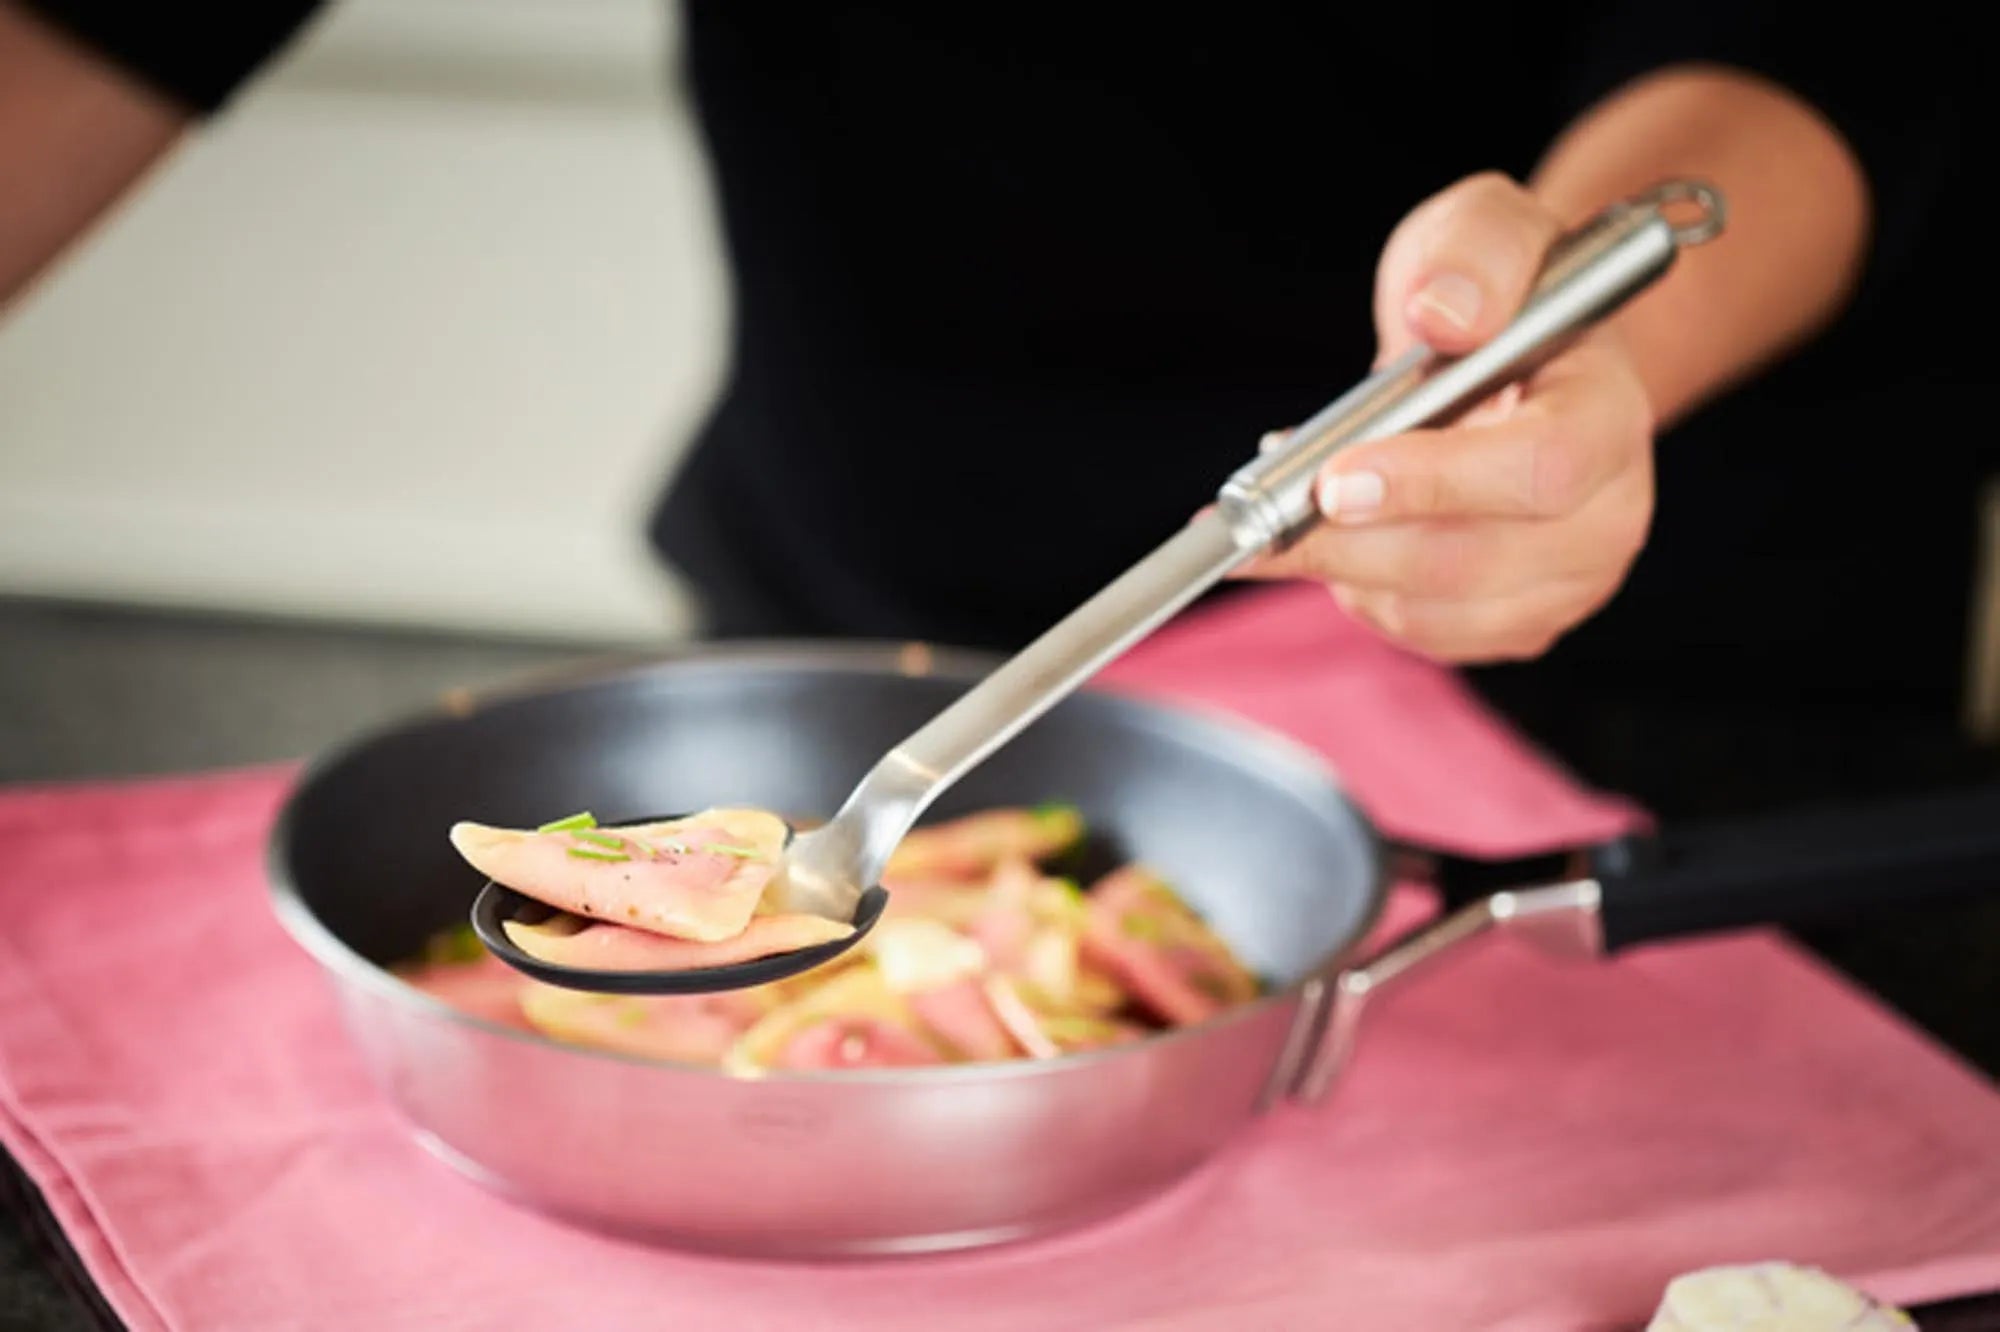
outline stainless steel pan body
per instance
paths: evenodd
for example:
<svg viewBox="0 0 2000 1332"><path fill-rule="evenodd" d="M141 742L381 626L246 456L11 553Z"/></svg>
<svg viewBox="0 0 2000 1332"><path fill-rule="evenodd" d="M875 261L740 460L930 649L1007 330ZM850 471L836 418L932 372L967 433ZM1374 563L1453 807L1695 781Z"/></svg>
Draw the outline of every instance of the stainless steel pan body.
<svg viewBox="0 0 2000 1332"><path fill-rule="evenodd" d="M962 1247L1047 1231L1127 1206L1190 1172L1297 1081L1327 987L1375 918L1385 890L1385 850L1322 762L1287 741L1239 724L1090 692L1068 700L964 780L938 812L1054 799L1074 801L1106 836L1085 853L1102 866L1136 855L1165 872L1277 988L1270 997L1213 1023L1108 1051L1050 1061L756 1079L578 1050L459 1015L388 975L382 965L414 952L427 932L462 920L480 880L454 857L443 831L461 816L526 826L573 807L617 815L739 801L799 812L830 810L878 754L982 675L989 663L892 649L811 647L719 651L475 702L365 738L311 770L285 811L271 847L276 904L288 928L332 976L350 1033L377 1078L431 1150L475 1178L534 1206L607 1229L739 1253L825 1255Z"/></svg>

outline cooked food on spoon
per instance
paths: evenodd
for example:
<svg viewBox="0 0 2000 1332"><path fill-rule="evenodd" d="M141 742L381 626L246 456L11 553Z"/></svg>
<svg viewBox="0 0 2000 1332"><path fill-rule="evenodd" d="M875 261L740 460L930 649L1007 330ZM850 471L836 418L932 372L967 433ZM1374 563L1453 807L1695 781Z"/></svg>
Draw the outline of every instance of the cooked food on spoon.
<svg viewBox="0 0 2000 1332"><path fill-rule="evenodd" d="M569 1044L631 1056L718 1067L743 1075L1052 1058L1203 1020L1260 994L1259 981L1158 876L1136 866L1121 866L1086 891L1051 867L1081 844L1084 822L1073 808L991 810L912 831L890 861L891 912L856 949L799 976L742 990L710 995L619 996L560 989L495 963L467 928L442 934L400 972L406 980L460 1010ZM583 815L529 832L460 825L452 839L476 869L554 909L546 921L508 921L508 937L525 952L566 965L614 970L706 966L808 946L846 928L833 921L776 911L769 892L782 856L784 821L754 811L724 810L665 823L602 828ZM699 939L662 928L706 928L742 916L736 934ZM625 860L573 855L572 851L624 852ZM730 899L719 907L702 892Z"/></svg>
<svg viewBox="0 0 2000 1332"><path fill-rule="evenodd" d="M553 909L544 920L505 920L506 937L525 954L554 965L605 971L693 970L745 962L844 939L855 927L814 915L773 910L767 892L780 871L790 831L783 819L760 810L716 809L680 819L625 826L602 826L586 811L528 831L461 822L451 829L451 842L464 858L492 881Z"/></svg>
<svg viewBox="0 0 2000 1332"><path fill-rule="evenodd" d="M723 808L672 821L600 829L590 813L577 814L528 832L462 822L451 828L451 843L475 869L514 891L569 913L696 942L716 942L742 934L777 870L790 830L780 817L761 811Z"/></svg>

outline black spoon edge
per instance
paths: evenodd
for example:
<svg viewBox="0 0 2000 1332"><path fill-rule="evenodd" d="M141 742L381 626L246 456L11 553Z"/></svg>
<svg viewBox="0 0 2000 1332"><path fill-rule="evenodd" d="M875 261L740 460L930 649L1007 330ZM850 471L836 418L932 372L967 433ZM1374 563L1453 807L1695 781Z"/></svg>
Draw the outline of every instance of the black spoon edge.
<svg viewBox="0 0 2000 1332"><path fill-rule="evenodd" d="M534 910L549 911L546 905L489 880L475 899L471 913L471 925L483 944L507 966L545 983L579 991L627 995L660 995L704 993L749 988L797 975L833 960L859 943L880 919L888 903L888 892L879 886L868 888L857 902L853 933L843 938L805 948L721 966L669 971L616 971L565 966L538 959L517 947L505 932L504 923Z"/></svg>

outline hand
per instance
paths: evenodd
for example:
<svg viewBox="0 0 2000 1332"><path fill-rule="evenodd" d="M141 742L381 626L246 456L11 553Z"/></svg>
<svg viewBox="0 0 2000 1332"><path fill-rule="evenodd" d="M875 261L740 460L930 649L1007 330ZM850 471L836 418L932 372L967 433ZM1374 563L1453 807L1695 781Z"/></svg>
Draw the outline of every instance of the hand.
<svg viewBox="0 0 2000 1332"><path fill-rule="evenodd" d="M1327 463L1314 492L1325 520L1289 549L1245 568L1248 578L1311 578L1327 584L1344 607L1402 645L1438 660L1465 663L1534 658L1612 598L1643 544L1651 519L1653 414L1645 389L1615 332L1601 325L1533 375L1445 429L1421 430L1354 447ZM1412 211L1392 234L1379 264L1375 300L1380 366L1422 340L1441 352L1465 352L1495 335L1517 312L1561 221L1520 186L1495 174L1463 180Z"/></svg>

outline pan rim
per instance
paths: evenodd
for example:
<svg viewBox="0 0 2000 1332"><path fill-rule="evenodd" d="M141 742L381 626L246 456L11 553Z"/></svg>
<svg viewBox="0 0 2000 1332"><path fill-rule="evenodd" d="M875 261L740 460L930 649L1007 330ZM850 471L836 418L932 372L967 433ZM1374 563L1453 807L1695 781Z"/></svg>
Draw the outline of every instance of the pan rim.
<svg viewBox="0 0 2000 1332"><path fill-rule="evenodd" d="M994 653L918 642L775 640L733 640L674 645L648 652L602 653L566 666L523 672L477 689L451 690L429 707L412 709L361 730L303 763L266 839L265 866L270 905L285 932L331 977L404 1007L434 1013L449 1022L568 1056L751 1084L872 1086L1051 1076L1171 1044L1197 1040L1305 1002L1306 991L1335 977L1357 956L1382 919L1388 897L1388 841L1342 783L1337 767L1321 753L1275 729L1217 707L1159 700L1112 685L1089 684L1076 691L1152 730L1190 724L1218 731L1268 754L1272 772L1319 787L1345 808L1363 839L1369 865L1368 899L1353 929L1294 981L1200 1023L1153 1032L1128 1043L1067 1053L1055 1057L894 1068L741 1071L581 1046L467 1013L417 988L348 945L306 904L284 861L303 797L326 775L383 740L419 727L462 720L483 708L680 669L721 670L753 665L817 674L861 672L946 680L970 686L1004 660Z"/></svg>

